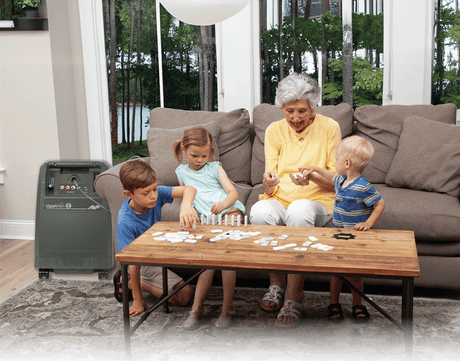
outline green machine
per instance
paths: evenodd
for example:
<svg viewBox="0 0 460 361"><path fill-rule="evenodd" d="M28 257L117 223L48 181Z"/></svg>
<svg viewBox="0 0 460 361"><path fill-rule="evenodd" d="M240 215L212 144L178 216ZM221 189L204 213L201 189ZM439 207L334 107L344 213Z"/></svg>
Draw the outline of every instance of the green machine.
<svg viewBox="0 0 460 361"><path fill-rule="evenodd" d="M49 278L49 272L60 274L90 274L98 271L99 278L108 278L108 272L114 265L114 252L112 240L111 217L106 201L97 194L94 188L94 182L97 175L109 168L104 162L77 161L49 161L40 167L37 197L35 241L35 267L39 269L39 278Z"/></svg>

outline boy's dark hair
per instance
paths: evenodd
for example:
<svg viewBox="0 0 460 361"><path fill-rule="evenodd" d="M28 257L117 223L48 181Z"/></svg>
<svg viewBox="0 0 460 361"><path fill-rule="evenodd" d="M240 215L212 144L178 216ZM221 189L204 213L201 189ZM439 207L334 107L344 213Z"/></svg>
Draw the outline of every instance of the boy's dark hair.
<svg viewBox="0 0 460 361"><path fill-rule="evenodd" d="M157 181L157 177L155 172L148 163L140 160L132 160L134 161L129 161L123 164L119 172L120 179L124 189L134 194L134 189L143 188L149 186Z"/></svg>

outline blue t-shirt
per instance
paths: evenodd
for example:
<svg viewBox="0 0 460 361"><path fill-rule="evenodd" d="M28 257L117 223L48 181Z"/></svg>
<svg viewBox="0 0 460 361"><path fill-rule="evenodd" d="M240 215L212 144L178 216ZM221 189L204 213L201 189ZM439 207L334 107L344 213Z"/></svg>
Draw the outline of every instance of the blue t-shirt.
<svg viewBox="0 0 460 361"><path fill-rule="evenodd" d="M363 175L359 177L346 187L342 188L342 185L347 178L346 175L338 175L334 177L334 186L336 194L333 213L333 227L338 228L352 228L358 223L363 223L368 219L374 208L374 204L378 202L382 198L380 194L368 181Z"/></svg>
<svg viewBox="0 0 460 361"><path fill-rule="evenodd" d="M158 189L158 197L154 208L150 208L145 214L138 214L133 211L129 204L130 199L127 199L122 205L118 213L117 228L117 233L118 251L120 251L134 240L141 235L156 222L161 221L161 209L164 204L173 202L172 193L173 187L159 186Z"/></svg>
<svg viewBox="0 0 460 361"><path fill-rule="evenodd" d="M212 204L216 202L220 203L227 198L227 193L221 184L218 178L218 170L222 163L218 162L207 162L204 167L197 171L191 170L188 164L183 164L178 166L175 171L178 178L183 184L195 187L198 190L193 203L193 206L200 215L208 216L210 212ZM244 206L238 199L233 205L223 210L220 214L226 213L230 208L234 207L244 214L245 210Z"/></svg>

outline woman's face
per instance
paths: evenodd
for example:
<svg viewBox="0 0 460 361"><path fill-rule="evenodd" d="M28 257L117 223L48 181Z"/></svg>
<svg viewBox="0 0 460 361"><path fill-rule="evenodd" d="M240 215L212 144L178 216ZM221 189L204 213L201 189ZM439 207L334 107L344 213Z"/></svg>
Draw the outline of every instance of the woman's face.
<svg viewBox="0 0 460 361"><path fill-rule="evenodd" d="M298 133L302 132L313 122L314 118L311 117L313 111L309 104L308 100L304 99L303 99L288 103L285 103L281 109L289 125Z"/></svg>

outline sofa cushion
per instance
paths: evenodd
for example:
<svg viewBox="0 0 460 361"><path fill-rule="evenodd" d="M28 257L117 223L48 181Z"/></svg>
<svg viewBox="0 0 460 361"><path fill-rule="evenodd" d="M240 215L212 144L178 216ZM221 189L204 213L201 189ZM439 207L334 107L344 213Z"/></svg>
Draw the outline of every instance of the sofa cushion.
<svg viewBox="0 0 460 361"><path fill-rule="evenodd" d="M179 184L175 170L179 164L173 153L173 146L174 141L183 139L184 131L195 126L189 126L175 129L149 128L147 135L147 140L150 158L150 164L157 174L157 181L159 185L174 186L179 185ZM211 133L213 140L213 146L216 147L216 160L218 160L218 150L216 140L218 137L220 129L220 124L213 122L200 125ZM186 164L186 160L184 156L182 163Z"/></svg>
<svg viewBox="0 0 460 361"><path fill-rule="evenodd" d="M274 105L266 104L260 104L254 108L253 117L254 129L256 134L253 145L251 165L251 181L253 185L261 183L265 169L264 141L265 139L265 130L272 122L282 120L284 116L280 108ZM320 106L315 108L315 113L317 113L333 119L339 123L341 130L342 138L351 134L353 126L353 110L349 104L340 104L339 105L329 106Z"/></svg>
<svg viewBox="0 0 460 361"><path fill-rule="evenodd" d="M390 105L382 106L374 105L362 106L356 109L354 115L357 122L357 135L361 136L370 141L374 148L374 156L371 164L367 166L364 174L371 183L385 183L385 178L395 155L397 150L403 122L408 116L415 115L423 117L432 120L448 124L455 124L457 107L453 104L434 105Z"/></svg>
<svg viewBox="0 0 460 361"><path fill-rule="evenodd" d="M458 198L460 194L460 127L436 122L417 116L410 116L404 120L398 148L386 177L385 183L390 186L397 187L405 187L414 189L448 194Z"/></svg>
<svg viewBox="0 0 460 361"><path fill-rule="evenodd" d="M185 126L196 126L211 122L219 124L220 130L217 140L217 148L219 152L219 160L230 179L235 182L239 182L250 183L250 166L241 166L241 164L250 164L251 156L250 122L248 111L244 109L238 109L228 112L191 111L163 108L155 108L150 113L150 126L157 128L172 129Z"/></svg>
<svg viewBox="0 0 460 361"><path fill-rule="evenodd" d="M460 203L458 198L445 194L415 190L404 188L394 188L381 184L374 184L375 189L380 192L385 202L386 208L380 217L373 228L382 229L411 230L415 232L415 237L418 242L458 242L458 236L460 233Z"/></svg>

